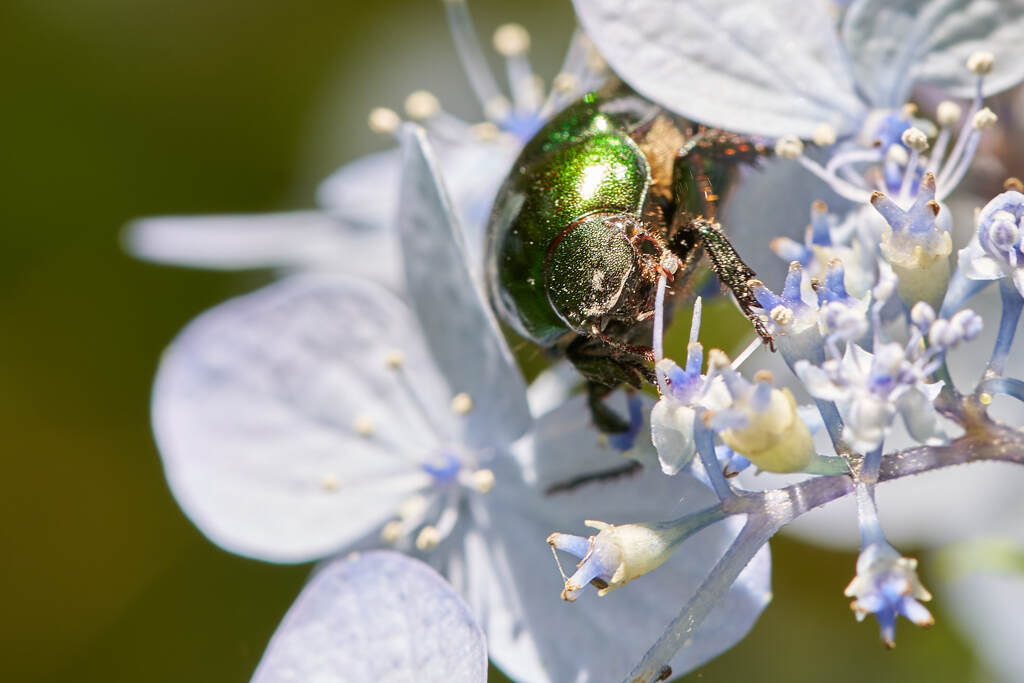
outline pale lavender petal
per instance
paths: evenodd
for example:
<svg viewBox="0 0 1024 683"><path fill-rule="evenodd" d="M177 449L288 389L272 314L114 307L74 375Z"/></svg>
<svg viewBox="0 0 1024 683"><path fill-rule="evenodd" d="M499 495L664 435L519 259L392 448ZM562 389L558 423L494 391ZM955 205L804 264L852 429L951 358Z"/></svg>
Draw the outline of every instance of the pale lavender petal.
<svg viewBox="0 0 1024 683"><path fill-rule="evenodd" d="M468 393L474 406L466 418L466 441L470 446L493 447L509 443L526 431L531 421L524 381L482 293L482 289L467 265L467 253L458 223L441 183L436 161L422 128L410 125L403 130L404 165L399 222L408 295L417 313L428 345L453 394Z"/></svg>
<svg viewBox="0 0 1024 683"><path fill-rule="evenodd" d="M582 396L577 399L539 420L532 447L519 455L526 464L530 482L521 481L520 470L506 460L495 464L496 487L473 510L478 527L464 538L465 565L449 576L477 613L484 616L492 659L514 679L541 682L617 680L626 674L663 630L737 533L737 520L717 524L688 539L663 566L600 598L591 588L570 606L558 598L563 585L545 538L553 531L591 535L582 527L585 518L618 523L672 519L714 503L712 491L686 473L667 478L654 463L642 470L605 444L590 423ZM751 564L696 636L694 644L672 663L677 674L688 671L735 644L749 630L770 598L770 559L766 548Z"/></svg>
<svg viewBox="0 0 1024 683"><path fill-rule="evenodd" d="M395 148L362 157L339 168L321 183L317 192L318 203L331 214L354 226L369 230L393 231L397 212L398 190L401 173L401 150Z"/></svg>
<svg viewBox="0 0 1024 683"><path fill-rule="evenodd" d="M472 533L465 539L466 575L475 583L464 595L484 616L492 660L514 679L535 682L618 680L626 675L684 604L738 532L738 519L717 524L688 539L661 567L600 598L591 588L570 606L559 599L563 584L544 538L553 531L591 535L582 525L584 518L619 523L673 518L713 503L713 493L687 474L665 477L656 466L640 472L582 484L573 490L547 494L541 489L513 485L514 473L496 471L498 483L488 496L486 510L475 510L479 526L488 529L486 542ZM693 643L671 663L676 674L685 673L736 644L752 626L770 599L770 558L766 547L755 559L696 634Z"/></svg>
<svg viewBox="0 0 1024 683"><path fill-rule="evenodd" d="M724 3L713 0L678 2L674 0L574 0L581 23L613 70L636 90L670 110L705 124L742 132L774 136L792 134L810 139L821 123L828 123L841 133L855 132L866 110L855 89L831 16L817 0L746 0Z"/></svg>
<svg viewBox="0 0 1024 683"><path fill-rule="evenodd" d="M372 531L392 514L398 504L427 481L418 459L441 440L452 439L457 428L449 409L449 394L420 338L416 319L404 304L374 283L327 275L292 277L208 311L187 326L164 354L154 387L152 408L155 434L171 489L184 511L209 538L230 551L270 561L297 562L324 557ZM395 350L402 352L402 364L395 368Z"/></svg>
<svg viewBox="0 0 1024 683"><path fill-rule="evenodd" d="M392 234L360 229L320 211L297 211L284 213L154 217L137 220L126 226L123 238L126 249L137 257L156 262L184 266L217 269L278 268L293 270L302 269L335 270L366 276L391 286L398 282L395 241Z"/></svg>
<svg viewBox="0 0 1024 683"><path fill-rule="evenodd" d="M484 636L467 607L440 575L422 562L393 552L372 552L343 559L335 559L318 568L277 629L252 679L254 683L346 683L360 681L387 681L397 683L486 683L488 663Z"/></svg>
<svg viewBox="0 0 1024 683"><path fill-rule="evenodd" d="M894 108L905 104L914 83L925 83L937 86L953 97L972 97L975 91L977 76L966 68L967 59L973 52L986 51L995 55L995 65L991 74L986 76L983 91L985 95L992 95L1019 83L1024 76L1024 3L1005 1L976 2L972 0L859 0L850 7L843 25L843 37L853 58L858 84L875 107Z"/></svg>

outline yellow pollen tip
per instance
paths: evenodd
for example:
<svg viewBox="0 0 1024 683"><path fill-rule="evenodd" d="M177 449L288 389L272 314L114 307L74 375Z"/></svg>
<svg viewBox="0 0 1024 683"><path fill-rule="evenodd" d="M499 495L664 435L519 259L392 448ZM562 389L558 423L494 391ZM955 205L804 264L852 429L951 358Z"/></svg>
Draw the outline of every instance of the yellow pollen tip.
<svg viewBox="0 0 1024 683"><path fill-rule="evenodd" d="M402 535L402 525L400 521L396 520L391 520L382 527L380 534L381 540L386 543L395 543Z"/></svg>
<svg viewBox="0 0 1024 683"><path fill-rule="evenodd" d="M479 469L472 473L472 484L474 489L478 492L484 494L489 492L493 488L495 481L495 477L492 471L488 469Z"/></svg>
<svg viewBox="0 0 1024 683"><path fill-rule="evenodd" d="M529 50L530 44L530 37L528 32L522 25L514 23L509 23L501 26L495 31L493 38L493 43L495 48L498 53L504 56L511 56L523 54Z"/></svg>
<svg viewBox="0 0 1024 683"><path fill-rule="evenodd" d="M388 108L379 107L373 109L368 116L368 124L372 132L379 134L391 134L398 130L401 124L401 120L397 113Z"/></svg>
<svg viewBox="0 0 1024 683"><path fill-rule="evenodd" d="M467 414L472 410L473 404L471 396L468 393L462 392L453 397L451 401L451 410L458 415L463 415Z"/></svg>
<svg viewBox="0 0 1024 683"><path fill-rule="evenodd" d="M405 360L404 353L398 349L391 349L385 357L385 362L388 367L393 369L397 369L403 366Z"/></svg>
<svg viewBox="0 0 1024 683"><path fill-rule="evenodd" d="M335 473L329 473L324 476L321 481L321 486L324 491L331 492L337 491L340 486L340 479Z"/></svg>
<svg viewBox="0 0 1024 683"><path fill-rule="evenodd" d="M423 527L417 536L415 543L418 550L425 551L431 550L437 547L441 539L440 534L436 527L428 525Z"/></svg>
<svg viewBox="0 0 1024 683"><path fill-rule="evenodd" d="M439 101L432 93L424 90L419 90L409 94L404 103L404 108L407 115L414 120L423 120L428 119L436 115L440 112L441 108Z"/></svg>
<svg viewBox="0 0 1024 683"><path fill-rule="evenodd" d="M990 393L983 392L978 396L979 402L983 405L989 405L992 403L993 397Z"/></svg>
<svg viewBox="0 0 1024 683"><path fill-rule="evenodd" d="M353 423L353 429L358 436L367 437L373 435L375 428L374 422L370 417L363 415L356 417Z"/></svg>

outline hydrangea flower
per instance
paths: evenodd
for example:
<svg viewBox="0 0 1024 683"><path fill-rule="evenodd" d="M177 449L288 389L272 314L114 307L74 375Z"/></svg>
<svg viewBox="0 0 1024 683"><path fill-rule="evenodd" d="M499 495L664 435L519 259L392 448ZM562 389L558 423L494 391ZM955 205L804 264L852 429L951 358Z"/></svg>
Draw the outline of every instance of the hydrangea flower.
<svg viewBox="0 0 1024 683"><path fill-rule="evenodd" d="M162 263L217 269L274 268L285 270L333 270L368 277L400 290L400 251L395 232L401 164L401 151L395 148L351 161L324 180L317 192L319 209L276 213L214 216L172 216L141 219L128 226L124 238L128 251L141 258ZM529 34L517 23L500 26L494 36L494 47L506 61L512 96L502 93L474 32L466 0L447 0L444 4L455 45L484 116L484 122L469 123L444 110L436 98L428 91L415 91L405 101L406 116L426 126L472 254L482 253L483 234L493 197L522 146L551 114L606 79L604 64L580 32L573 37L562 67L545 95L528 59ZM397 136L402 119L392 110L379 108L370 113L370 128L379 133Z"/></svg>
<svg viewBox="0 0 1024 683"><path fill-rule="evenodd" d="M252 679L255 683L357 681L414 680L429 683L486 683L488 665L484 635L465 603L442 577L422 562L394 552L376 551L330 560L317 569L288 612L272 638Z"/></svg>
<svg viewBox="0 0 1024 683"><path fill-rule="evenodd" d="M992 95L1021 81L1024 50L1019 37L1024 20L1024 7L1011 3L987 3L964 10L969 1L855 0L844 14L839 31L823 4L788 0L767 3L743 0L723 4L707 0L681 4L665 0L644 0L625 6L612 0L574 0L580 21L612 69L642 94L685 117L725 129L780 138L791 135L827 146L837 139L859 134L872 111L901 109L915 85L935 85L955 96L971 96L976 79L962 67L971 55L980 52L995 54L995 66L990 62L983 95Z"/></svg>
<svg viewBox="0 0 1024 683"><path fill-rule="evenodd" d="M992 199L981 211L977 220L977 230L968 245L959 252L959 265L968 279L984 281L1008 278L1020 296L1024 297L1024 250L1021 243L1022 225L1024 218L1024 194L1016 190L1009 190Z"/></svg>
<svg viewBox="0 0 1024 683"><path fill-rule="evenodd" d="M438 168L421 130L407 129L401 225L412 309L376 283L339 275L295 276L213 309L192 323L165 353L154 391L154 427L172 491L195 524L223 548L252 557L279 562L305 561L383 542L422 556L442 571L467 601L487 633L492 658L515 679L527 681L564 680L626 666L657 633L674 609L664 595L684 596L696 586L736 534L736 524L723 523L701 538L688 554L671 557L666 573L638 580L636 592L573 612L559 610L548 583L537 579L550 561L543 543L549 529L577 518L583 506L609 520L649 517L668 509L682 512L702 506L714 496L694 478L667 479L658 472L625 468L621 453L601 443L579 397L534 421L521 377L468 268L456 217L438 182ZM768 558L762 554L696 638L695 647L675 660L680 670L689 670L732 644L745 633L768 600ZM632 627L622 632L603 627L607 614L624 615ZM570 631L582 640L579 648L564 648L560 637Z"/></svg>

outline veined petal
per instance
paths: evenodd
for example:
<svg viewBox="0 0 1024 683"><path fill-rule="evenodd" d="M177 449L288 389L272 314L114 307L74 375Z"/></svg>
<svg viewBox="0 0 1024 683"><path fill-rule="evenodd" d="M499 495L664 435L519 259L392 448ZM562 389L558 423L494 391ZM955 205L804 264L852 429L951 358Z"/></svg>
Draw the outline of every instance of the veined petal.
<svg viewBox="0 0 1024 683"><path fill-rule="evenodd" d="M482 142L470 141L458 144L437 143L435 147L440 174L449 193L459 223L462 227L470 271L477 271L483 262L485 233L492 204L500 186L507 175L519 151L519 145L512 136L501 135L494 141Z"/></svg>
<svg viewBox="0 0 1024 683"><path fill-rule="evenodd" d="M319 568L294 603L274 635L252 679L254 683L373 681L422 681L426 683L484 683L487 678L487 656L484 636L465 604L439 574L420 561L392 552L381 551L362 554L350 559L334 559Z"/></svg>
<svg viewBox="0 0 1024 683"><path fill-rule="evenodd" d="M352 274L363 275L392 286L398 281L393 233L363 230L320 211L297 211L284 213L154 217L137 220L127 226L123 237L126 249L137 257L160 263L214 269L274 268L340 270Z"/></svg>
<svg viewBox="0 0 1024 683"><path fill-rule="evenodd" d="M471 397L473 408L466 417L466 442L472 446L494 447L509 443L526 431L531 420L526 398L525 384L478 284L471 272L458 222L443 188L436 162L421 128L410 125L403 130L404 165L399 223L408 295L413 303L428 345L453 394L466 393Z"/></svg>
<svg viewBox="0 0 1024 683"><path fill-rule="evenodd" d="M977 76L965 67L968 57L978 51L992 52L996 58L992 73L985 77L983 92L987 96L1000 92L1020 82L1024 76L1024 43L1019 39L1024 32L1024 5L1017 2L973 2L969 0L860 0L850 6L843 25L843 36L852 56L858 83L875 107L884 108L899 107L906 101L914 84L928 83L956 97L972 97L975 91Z"/></svg>
<svg viewBox="0 0 1024 683"><path fill-rule="evenodd" d="M575 0L576 11L585 29L616 73L642 94L674 112L709 125L747 133L775 136L794 135L810 139L821 124L828 124L841 134L855 131L866 108L857 95L831 16L817 0L742 0L726 3L704 0L681 3L670 0Z"/></svg>
<svg viewBox="0 0 1024 683"><path fill-rule="evenodd" d="M672 518L712 504L715 499L710 490L685 473L667 478L654 467L621 478L587 482L572 490L549 494L538 489L512 486L513 477L495 473L504 486L496 486L485 500L487 508L479 512L490 526L488 553L471 547L471 537L466 538L466 581L475 585L468 595L486 599L485 623L492 660L515 680L548 681L614 680L625 675L688 599L738 532L740 520L722 521L687 539L661 567L600 598L591 594L566 607L558 598L561 585L548 548L536 542L554 530L583 531L583 519L592 518L623 522ZM671 662L675 674L685 673L735 644L751 627L770 598L770 562L767 547L759 553L693 637L693 643ZM564 520L580 520L568 528ZM554 574L542 571L545 562Z"/></svg>
<svg viewBox="0 0 1024 683"><path fill-rule="evenodd" d="M188 325L164 354L154 387L152 409L155 434L171 489L188 516L215 542L233 552L270 561L297 562L324 557L375 529L408 495L428 481L417 458L458 432L447 389L422 341L415 317L402 302L375 284L339 276L295 276L212 309ZM401 365L395 366L396 350L402 354Z"/></svg>
<svg viewBox="0 0 1024 683"><path fill-rule="evenodd" d="M350 224L363 229L392 231L397 212L398 190L401 173L401 149L395 148L361 157L339 168L322 182L317 191L317 201L326 211Z"/></svg>

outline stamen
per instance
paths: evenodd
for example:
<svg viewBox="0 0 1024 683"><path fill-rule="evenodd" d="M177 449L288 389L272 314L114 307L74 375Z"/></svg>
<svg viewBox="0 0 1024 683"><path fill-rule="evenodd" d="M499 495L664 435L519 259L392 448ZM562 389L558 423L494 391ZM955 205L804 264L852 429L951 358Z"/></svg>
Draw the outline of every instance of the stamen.
<svg viewBox="0 0 1024 683"><path fill-rule="evenodd" d="M801 140L795 136L791 135L787 135L780 138L776 141L774 149L776 155L782 158L793 160L800 158L803 153L803 144Z"/></svg>
<svg viewBox="0 0 1024 683"><path fill-rule="evenodd" d="M368 117L368 124L372 132L379 134L395 134L401 125L401 119L392 109L381 107L372 109Z"/></svg>
<svg viewBox="0 0 1024 683"><path fill-rule="evenodd" d="M488 469L478 469L471 474L473 488L478 492L484 494L488 493L493 488L495 481L495 476L492 470Z"/></svg>
<svg viewBox="0 0 1024 683"><path fill-rule="evenodd" d="M490 103L502 95L488 64L473 27L472 19L465 0L445 0L445 7L451 33L458 55L479 103L486 113Z"/></svg>
<svg viewBox="0 0 1024 683"><path fill-rule="evenodd" d="M401 368L405 360L404 353L399 349L392 349L387 354L385 358L385 362L388 367L392 369L396 369Z"/></svg>
<svg viewBox="0 0 1024 683"><path fill-rule="evenodd" d="M325 491L332 492L337 491L340 486L340 479L335 473L328 473L321 479L321 486Z"/></svg>
<svg viewBox="0 0 1024 683"><path fill-rule="evenodd" d="M397 520L392 520L385 524L380 531L380 537L383 542L392 544L398 541L403 534L403 526L401 522Z"/></svg>
<svg viewBox="0 0 1024 683"><path fill-rule="evenodd" d="M427 525L422 528L417 536L415 543L417 549L424 551L428 551L437 547L441 540L441 536L437 528L431 525Z"/></svg>
<svg viewBox="0 0 1024 683"><path fill-rule="evenodd" d="M462 392L453 397L451 401L451 410L458 415L466 415L472 410L473 404L471 396L468 393Z"/></svg>
<svg viewBox="0 0 1024 683"><path fill-rule="evenodd" d="M499 27L495 32L493 36L493 43L495 48L498 53L506 57L527 53L530 46L530 38L528 32L522 25L515 23L508 23Z"/></svg>
<svg viewBox="0 0 1024 683"><path fill-rule="evenodd" d="M972 120L972 125L975 130L983 130L995 124L999 118L997 116L990 108L986 107L976 113Z"/></svg>
<svg viewBox="0 0 1024 683"><path fill-rule="evenodd" d="M979 75L984 75L990 73L994 65L995 58L992 52L985 51L976 51L969 56L966 62L967 69Z"/></svg>
<svg viewBox="0 0 1024 683"><path fill-rule="evenodd" d="M441 110L441 106L436 96L425 90L418 90L409 94L404 103L404 108L407 115L412 119L416 121L422 121L436 116Z"/></svg>
<svg viewBox="0 0 1024 683"><path fill-rule="evenodd" d="M936 112L937 121L941 127L950 127L954 126L960 121L962 114L962 107L955 102L947 100L939 103Z"/></svg>
<svg viewBox="0 0 1024 683"><path fill-rule="evenodd" d="M369 416L361 415L356 417L353 423L353 429L357 435L365 438L373 435L375 429L375 425L372 419Z"/></svg>
<svg viewBox="0 0 1024 683"><path fill-rule="evenodd" d="M826 123L822 123L817 127L813 133L812 139L815 145L822 147L829 146L835 144L837 137L835 129L830 125Z"/></svg>

